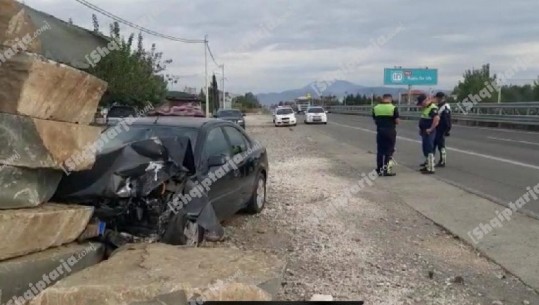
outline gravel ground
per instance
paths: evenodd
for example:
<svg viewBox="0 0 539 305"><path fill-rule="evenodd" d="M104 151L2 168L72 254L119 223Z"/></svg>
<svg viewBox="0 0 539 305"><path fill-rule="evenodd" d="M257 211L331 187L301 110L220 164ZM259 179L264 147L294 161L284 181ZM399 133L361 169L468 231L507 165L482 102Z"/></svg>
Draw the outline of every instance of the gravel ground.
<svg viewBox="0 0 539 305"><path fill-rule="evenodd" d="M309 300L314 293L331 295L337 300L364 300L368 304L539 304L537 294L498 266L477 254L469 247L443 230L399 200L398 196L367 185L345 203L335 205L335 200L357 183L362 177L357 171L329 154L313 142L317 134L305 126L274 128L270 116L247 116L247 131L267 147L270 160L267 206L262 214L254 216L240 215L226 223L227 241L213 246L231 246L277 254L287 260L288 264L280 300Z"/></svg>

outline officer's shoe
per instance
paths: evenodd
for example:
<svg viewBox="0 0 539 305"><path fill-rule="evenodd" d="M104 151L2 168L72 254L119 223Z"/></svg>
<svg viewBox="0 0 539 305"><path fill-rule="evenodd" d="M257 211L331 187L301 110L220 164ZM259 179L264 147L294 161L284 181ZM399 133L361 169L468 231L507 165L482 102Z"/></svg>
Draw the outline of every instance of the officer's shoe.
<svg viewBox="0 0 539 305"><path fill-rule="evenodd" d="M445 162L439 161L441 162L438 162L435 166L435 167L440 168L445 168L446 166Z"/></svg>
<svg viewBox="0 0 539 305"><path fill-rule="evenodd" d="M434 174L435 172L431 170L430 170L425 166L426 167L422 167L420 170L421 173L424 174Z"/></svg>

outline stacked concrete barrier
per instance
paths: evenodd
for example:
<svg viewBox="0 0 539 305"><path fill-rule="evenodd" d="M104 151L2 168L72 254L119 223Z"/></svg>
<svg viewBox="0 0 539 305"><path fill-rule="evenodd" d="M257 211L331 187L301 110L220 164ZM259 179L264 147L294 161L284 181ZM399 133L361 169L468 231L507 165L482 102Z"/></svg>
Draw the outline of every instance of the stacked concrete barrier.
<svg viewBox="0 0 539 305"><path fill-rule="evenodd" d="M61 205L48 202L53 195L64 173L62 164L72 156L93 144L100 136L101 128L91 125L100 100L107 87L105 82L87 73L43 57L53 46L37 35L39 31L34 18L28 14L28 8L13 0L0 0L0 234L3 240L0 244L0 304L24 304L30 301L42 291L68 275L100 262L104 254L103 246L98 244L76 244L76 240L84 230L93 214L92 207L73 205ZM75 171L91 168L96 159L91 156L69 169Z"/></svg>

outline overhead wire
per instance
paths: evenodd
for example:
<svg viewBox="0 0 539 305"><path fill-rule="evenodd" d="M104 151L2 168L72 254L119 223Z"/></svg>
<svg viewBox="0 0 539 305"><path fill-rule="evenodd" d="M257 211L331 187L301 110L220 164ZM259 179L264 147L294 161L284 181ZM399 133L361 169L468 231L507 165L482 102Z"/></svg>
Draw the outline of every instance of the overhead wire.
<svg viewBox="0 0 539 305"><path fill-rule="evenodd" d="M164 34L151 30L146 28L124 19L109 12L85 0L74 0L89 8L118 22L141 31L142 32L155 36L163 38L174 41L185 43L207 43L206 39L202 40L182 38Z"/></svg>

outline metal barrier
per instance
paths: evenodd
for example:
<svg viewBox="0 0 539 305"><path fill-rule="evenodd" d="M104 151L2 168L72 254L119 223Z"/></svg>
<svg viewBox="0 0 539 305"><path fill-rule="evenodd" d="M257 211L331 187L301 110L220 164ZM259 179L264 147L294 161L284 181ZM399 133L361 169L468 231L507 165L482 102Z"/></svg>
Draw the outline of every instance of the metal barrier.
<svg viewBox="0 0 539 305"><path fill-rule="evenodd" d="M480 103L468 109L461 104L450 104L452 111L452 118L457 121L463 121L489 123L520 125L539 126L539 102L517 102L515 103ZM370 116L372 113L372 105L346 106L338 105L340 106L326 106L325 108L332 113L352 114ZM414 105L399 105L398 107L401 117L412 119L419 119L420 115L420 108Z"/></svg>

